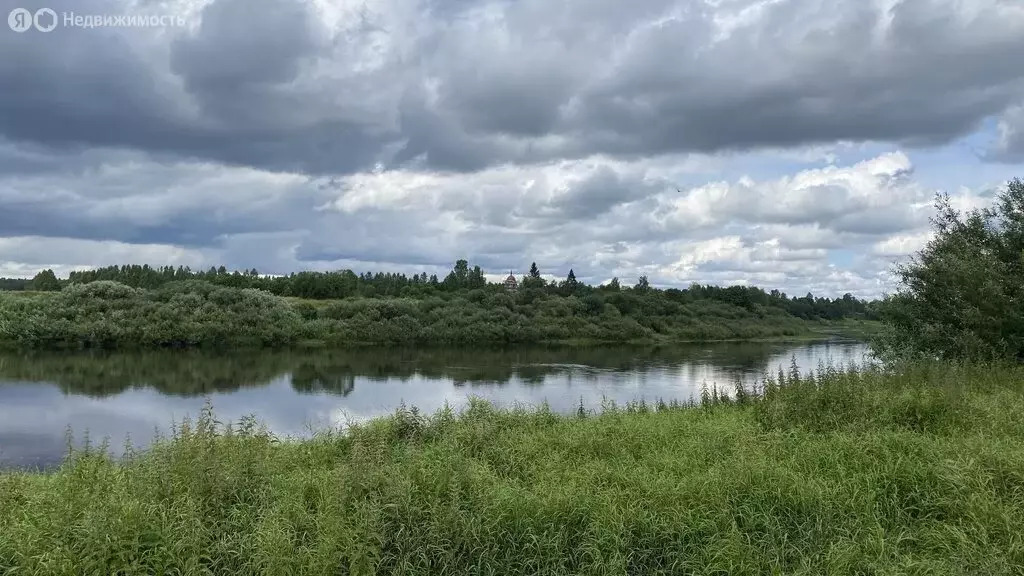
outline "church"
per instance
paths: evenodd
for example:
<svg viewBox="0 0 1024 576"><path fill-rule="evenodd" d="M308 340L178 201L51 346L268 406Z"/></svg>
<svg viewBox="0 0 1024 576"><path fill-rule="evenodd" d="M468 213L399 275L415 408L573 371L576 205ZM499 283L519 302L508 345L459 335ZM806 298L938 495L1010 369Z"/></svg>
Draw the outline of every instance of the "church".
<svg viewBox="0 0 1024 576"><path fill-rule="evenodd" d="M503 284L507 291L514 291L518 289L518 282L511 270L508 276L504 281Z"/></svg>

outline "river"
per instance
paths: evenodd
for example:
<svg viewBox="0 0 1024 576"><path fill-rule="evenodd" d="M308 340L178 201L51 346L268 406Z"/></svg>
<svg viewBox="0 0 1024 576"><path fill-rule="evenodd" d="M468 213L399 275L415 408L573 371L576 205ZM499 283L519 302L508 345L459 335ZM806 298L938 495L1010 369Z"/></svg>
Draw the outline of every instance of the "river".
<svg viewBox="0 0 1024 576"><path fill-rule="evenodd" d="M116 454L128 436L135 446L144 446L158 429L165 433L185 416L195 417L209 399L219 420L235 421L250 413L281 436L307 436L310 431L389 414L403 403L431 413L447 404L458 409L473 395L505 407L546 403L555 411L573 412L582 404L588 409L599 409L603 402L699 400L703 383L730 391L738 380L749 386L766 371L775 372L794 361L803 372L823 364L838 366L860 365L867 358L868 346L853 340L838 339L809 343L723 343L656 348L610 347L575 348L521 348L497 351L450 349L376 349L341 351L234 353L163 352L98 354L0 354L0 467L47 467L59 462L66 451L69 428L78 442L86 431L94 444L107 436Z"/></svg>

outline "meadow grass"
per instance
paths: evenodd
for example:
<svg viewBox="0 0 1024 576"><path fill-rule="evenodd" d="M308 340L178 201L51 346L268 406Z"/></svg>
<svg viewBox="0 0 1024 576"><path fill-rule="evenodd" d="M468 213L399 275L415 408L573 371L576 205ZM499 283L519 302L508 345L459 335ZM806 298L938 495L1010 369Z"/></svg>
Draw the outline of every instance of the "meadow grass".
<svg viewBox="0 0 1024 576"><path fill-rule="evenodd" d="M1022 574L1024 551L1024 368L934 364L855 372L822 368L810 375L780 373L767 378L755 389L721 394L714 388L704 392L701 404L639 403L564 416L545 410L500 410L477 400L458 413L446 409L428 417L404 407L390 417L301 440L278 440L250 418L226 427L208 410L140 453L130 449L116 462L95 449L74 451L60 468L50 473L0 472L0 574L710 574Z"/></svg>

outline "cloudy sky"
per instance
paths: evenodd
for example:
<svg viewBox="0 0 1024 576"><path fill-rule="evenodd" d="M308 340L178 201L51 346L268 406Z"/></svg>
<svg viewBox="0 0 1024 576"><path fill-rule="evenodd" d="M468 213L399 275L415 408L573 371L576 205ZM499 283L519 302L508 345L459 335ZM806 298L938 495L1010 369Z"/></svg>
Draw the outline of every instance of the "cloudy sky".
<svg viewBox="0 0 1024 576"><path fill-rule="evenodd" d="M60 21L52 32L0 30L0 276L30 276L45 266L64 274L73 269L118 263L256 268L264 273L336 269L444 272L460 256L496 274L537 262L543 272L603 282L615 275L629 283L645 272L655 285L750 283L795 293L877 295L890 288L889 266L925 242L933 195L944 189L963 207L984 205L1007 179L1024 175L1024 1L1005 0L0 0L0 9L53 8ZM168 26L85 28L65 25L64 16L171 16Z"/></svg>

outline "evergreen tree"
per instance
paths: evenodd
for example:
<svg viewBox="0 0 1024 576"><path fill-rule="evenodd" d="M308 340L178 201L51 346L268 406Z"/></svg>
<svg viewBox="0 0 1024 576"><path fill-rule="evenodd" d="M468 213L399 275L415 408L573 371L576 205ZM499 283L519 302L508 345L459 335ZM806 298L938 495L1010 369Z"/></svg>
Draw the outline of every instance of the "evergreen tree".
<svg viewBox="0 0 1024 576"><path fill-rule="evenodd" d="M543 288L546 283L542 277L535 262L533 262L528 273L528 277L524 279L522 284L524 288Z"/></svg>
<svg viewBox="0 0 1024 576"><path fill-rule="evenodd" d="M575 293L579 286L573 270L571 268L566 279L561 286L563 294L567 296Z"/></svg>

